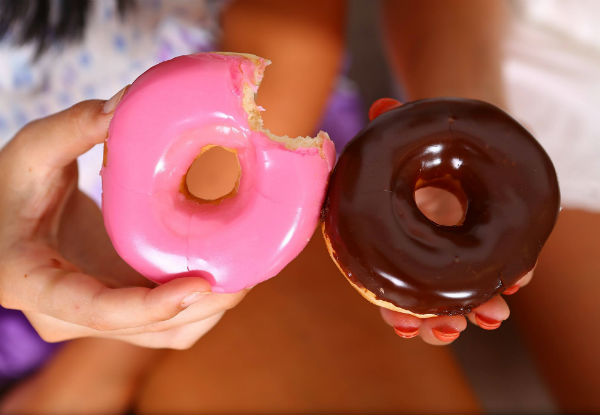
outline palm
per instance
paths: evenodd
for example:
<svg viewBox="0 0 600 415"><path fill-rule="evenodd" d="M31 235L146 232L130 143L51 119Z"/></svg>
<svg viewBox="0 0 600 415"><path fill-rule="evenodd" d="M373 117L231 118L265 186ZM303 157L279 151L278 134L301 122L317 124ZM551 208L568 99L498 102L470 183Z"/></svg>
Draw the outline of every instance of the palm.
<svg viewBox="0 0 600 415"><path fill-rule="evenodd" d="M113 287L136 286L150 286L155 285L137 273L122 260L115 251L105 230L100 209L90 198L77 189L70 196L65 206L63 217L69 220L62 220L59 232L59 250L64 257L75 264L84 272L97 278L107 285Z"/></svg>

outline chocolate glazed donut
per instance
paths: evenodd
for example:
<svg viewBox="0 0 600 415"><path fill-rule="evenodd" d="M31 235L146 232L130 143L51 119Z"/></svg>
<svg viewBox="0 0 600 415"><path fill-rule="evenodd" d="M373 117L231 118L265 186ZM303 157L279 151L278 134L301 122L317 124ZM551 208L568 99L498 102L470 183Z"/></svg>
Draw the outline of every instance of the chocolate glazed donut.
<svg viewBox="0 0 600 415"><path fill-rule="evenodd" d="M447 98L416 101L391 110L376 118L348 144L334 169L323 210L323 232L333 259L352 284L369 299L377 304L423 316L465 314L507 288L534 267L538 256L556 221L559 210L560 197L555 170L548 156L536 140L517 122L501 110L484 102L464 99ZM426 186L442 188L453 193L464 206L463 220L455 226L442 226L431 221L418 209L414 196L416 190Z"/></svg>

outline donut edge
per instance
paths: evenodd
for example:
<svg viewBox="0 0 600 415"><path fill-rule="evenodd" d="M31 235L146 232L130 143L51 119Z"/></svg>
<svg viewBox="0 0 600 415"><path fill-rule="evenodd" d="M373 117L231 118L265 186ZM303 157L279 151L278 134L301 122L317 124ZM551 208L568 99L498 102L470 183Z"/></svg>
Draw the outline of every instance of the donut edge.
<svg viewBox="0 0 600 415"><path fill-rule="evenodd" d="M226 56L234 56L249 60L254 66L254 79L249 82L245 82L242 86L242 106L248 117L248 124L252 130L265 134L270 140L282 145L287 149L293 151L314 148L318 149L321 158L327 160L328 156L325 147L328 143L333 146L333 142L330 138L327 132L320 130L314 137L306 136L291 137L287 135L277 135L264 127L263 121L260 113L266 109L256 105L255 96L261 84L267 66L271 64L270 60L246 53L222 52L212 52L214 53Z"/></svg>
<svg viewBox="0 0 600 415"><path fill-rule="evenodd" d="M354 289L360 293L363 298L375 305L392 311L410 315L423 319L439 316L435 314L418 314L399 307L387 301L378 299L375 294L363 286L356 283L350 279L337 260L329 238L325 229L325 223L321 222L321 228L322 234L329 254L333 262L341 273Z"/></svg>

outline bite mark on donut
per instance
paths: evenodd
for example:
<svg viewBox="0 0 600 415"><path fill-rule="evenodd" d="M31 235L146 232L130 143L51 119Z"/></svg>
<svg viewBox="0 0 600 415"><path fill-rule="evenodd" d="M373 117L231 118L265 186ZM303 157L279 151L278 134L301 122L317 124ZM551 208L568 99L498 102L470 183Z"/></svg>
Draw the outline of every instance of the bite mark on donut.
<svg viewBox="0 0 600 415"><path fill-rule="evenodd" d="M235 196L238 190L242 173L236 150L214 145L204 147L189 167L180 184L180 192L189 199L201 203L217 204L225 199ZM264 109L256 104L255 97L263 78L265 69L271 62L251 54L243 54L224 52L217 53L224 56L243 56L246 60L238 65L238 69L242 79L241 88L242 107L248 116L248 124L251 130L261 133L269 139L284 146L288 150L300 152L313 149L317 150L321 158L330 162L329 169L333 167L334 158L330 156L325 148L326 144L333 149L333 144L326 132L320 131L315 137L301 136L292 138L286 135L282 136L277 136L264 127L261 113ZM235 168L230 167L223 172L202 165L202 158L209 152L217 151L218 147L223 155L226 151L236 155L235 162L228 162L235 164ZM216 192L208 189L217 181L229 181L230 186L226 192ZM247 61L251 62L251 70L248 69ZM202 177L202 173L212 178ZM227 190L227 185L222 187ZM219 165L213 163L215 167Z"/></svg>
<svg viewBox="0 0 600 415"><path fill-rule="evenodd" d="M293 151L299 151L313 148L318 149L321 158L328 159L324 146L332 141L329 136L325 131L319 131L315 137L306 136L290 137L286 135L279 136L274 134L264 127L263 120L260 113L266 109L256 105L255 98L259 86L263 78L265 69L271 62L249 54L243 54L246 58L251 59L254 64L254 79L249 82L245 82L242 88L242 104L245 111L248 115L248 123L251 129L264 134L271 140L281 144L287 149Z"/></svg>

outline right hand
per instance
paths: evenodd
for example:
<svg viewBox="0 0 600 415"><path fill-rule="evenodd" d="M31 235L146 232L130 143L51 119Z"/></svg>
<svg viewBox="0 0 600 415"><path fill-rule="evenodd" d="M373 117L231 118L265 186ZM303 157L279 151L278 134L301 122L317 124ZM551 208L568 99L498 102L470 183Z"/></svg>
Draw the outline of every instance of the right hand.
<svg viewBox="0 0 600 415"><path fill-rule="evenodd" d="M485 303L475 308L468 315L444 316L437 316L429 318L419 318L412 315L397 312L382 308L380 310L383 320L394 329L399 336L405 338L410 338L418 336L425 342L432 345L446 345L452 343L467 327L467 319L473 324L487 330L494 330L500 327L501 323L509 317L510 311L508 305L501 295L496 295ZM530 282L534 271L530 271L517 282L506 294L513 293Z"/></svg>
<svg viewBox="0 0 600 415"><path fill-rule="evenodd" d="M156 286L132 271L116 254L104 231L99 209L85 198L76 188L77 171L76 158L105 139L114 108L122 95L122 91L108 102L96 100L82 102L64 111L26 125L0 153L0 237L0 305L6 308L22 310L43 339L53 342L83 337L98 337L118 339L142 346L158 348L187 348L214 326L227 309L234 307L243 297L247 291L231 294L213 294L207 281L197 278L181 278ZM67 255L77 251L79 255Z"/></svg>
<svg viewBox="0 0 600 415"><path fill-rule="evenodd" d="M381 314L385 322L392 327L399 336L405 338L419 337L428 344L437 345L443 345L450 344L459 337L460 333L467 328L467 319L472 323L486 330L493 330L499 328L502 322L509 317L510 311L507 303L501 295L496 295L486 302L476 307L468 315L444 316L437 316L429 318L420 318L404 313L400 313L381 308ZM436 188L425 188L415 194L415 200L420 210L436 223L450 225L457 223L463 215L459 202L450 193L444 192L440 193ZM533 275L533 269L502 293L509 296L530 282Z"/></svg>

